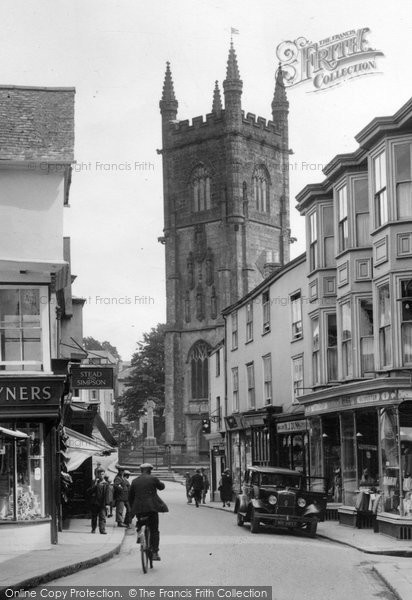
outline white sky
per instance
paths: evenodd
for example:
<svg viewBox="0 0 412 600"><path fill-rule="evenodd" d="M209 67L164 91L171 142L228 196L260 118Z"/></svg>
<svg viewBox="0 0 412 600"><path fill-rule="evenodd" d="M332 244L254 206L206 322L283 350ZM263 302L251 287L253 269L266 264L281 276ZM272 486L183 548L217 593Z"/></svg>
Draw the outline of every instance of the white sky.
<svg viewBox="0 0 412 600"><path fill-rule="evenodd" d="M412 11L410 0L346 0L340 4L326 0L150 0L1 0L0 26L1 84L77 87L75 121L77 171L73 175L69 210L65 211L65 234L72 238L72 270L78 276L73 288L75 295L89 298L84 311L84 333L116 345L125 361L130 358L143 332L165 319L164 268L164 248L156 241L163 228L161 157L155 151L161 147L161 125L158 104L161 94L166 60L170 59L181 120L210 112L215 79L224 80L231 26L241 32L234 39L243 84L242 107L247 111L270 119L278 43L303 36L314 42L355 28L370 27L369 43L386 55L377 61L381 74L355 79L329 91L313 94L311 83L287 90L290 104L290 146L295 153L290 160L299 166L291 171L291 213L292 233L299 241L291 248L294 257L305 249L303 221L295 209L294 195L306 184L324 179L319 168L301 169L300 164L324 165L336 154L356 149L354 135L376 116L394 113L412 94L410 68L412 53ZM96 163L131 164L129 171L98 170ZM99 304L98 298L130 298L130 304ZM146 170L134 169L135 162L154 165ZM134 297L152 298L138 304Z"/></svg>

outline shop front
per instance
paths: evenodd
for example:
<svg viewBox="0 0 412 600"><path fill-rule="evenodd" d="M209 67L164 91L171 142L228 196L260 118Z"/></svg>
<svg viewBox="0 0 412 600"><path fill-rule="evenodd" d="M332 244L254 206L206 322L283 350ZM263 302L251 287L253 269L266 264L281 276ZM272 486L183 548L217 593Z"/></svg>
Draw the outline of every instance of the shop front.
<svg viewBox="0 0 412 600"><path fill-rule="evenodd" d="M226 432L227 446L227 455L229 459L229 464L228 466L231 470L233 481L233 486L236 491L240 490L243 482L243 477L247 466L252 464L251 437L251 429L247 427L244 418L242 414L235 414L225 418L227 433Z"/></svg>
<svg viewBox="0 0 412 600"><path fill-rule="evenodd" d="M309 474L308 431L308 424L305 418L285 421L278 421L276 425L277 441L277 466L288 469L297 470L305 474Z"/></svg>
<svg viewBox="0 0 412 600"><path fill-rule="evenodd" d="M305 409L309 427L310 458L309 465L311 475L326 478L329 495L338 506L339 520L342 524L360 527L373 527L377 531L403 539L412 539L412 391L406 387L398 388L392 387L390 379L386 379L381 388L364 393L355 393L324 400L307 403Z"/></svg>
<svg viewBox="0 0 412 600"><path fill-rule="evenodd" d="M13 378L2 377L0 383L0 535L7 537L11 552L24 548L28 550L48 546L52 543L57 543L57 521L59 489L59 463L57 427L60 419L61 400L65 381L65 376L53 376L42 378L27 378L21 376Z"/></svg>

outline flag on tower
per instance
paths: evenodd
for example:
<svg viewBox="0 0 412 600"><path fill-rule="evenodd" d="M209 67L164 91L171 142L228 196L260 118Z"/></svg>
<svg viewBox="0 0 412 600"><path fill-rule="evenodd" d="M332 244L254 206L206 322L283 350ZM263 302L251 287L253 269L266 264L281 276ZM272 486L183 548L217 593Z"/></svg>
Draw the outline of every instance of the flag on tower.
<svg viewBox="0 0 412 600"><path fill-rule="evenodd" d="M231 30L231 35L235 35L239 34L239 30L235 28L232 27Z"/></svg>

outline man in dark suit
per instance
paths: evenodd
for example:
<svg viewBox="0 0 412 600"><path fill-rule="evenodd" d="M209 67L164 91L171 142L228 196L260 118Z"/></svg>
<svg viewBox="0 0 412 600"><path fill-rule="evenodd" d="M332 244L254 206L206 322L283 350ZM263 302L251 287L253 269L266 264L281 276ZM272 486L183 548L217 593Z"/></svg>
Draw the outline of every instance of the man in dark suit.
<svg viewBox="0 0 412 600"><path fill-rule="evenodd" d="M196 506L197 508L201 502L202 493L204 486L204 481L200 469L196 469L195 473L191 479L191 488L193 488L193 492Z"/></svg>
<svg viewBox="0 0 412 600"><path fill-rule="evenodd" d="M97 522L99 527L99 532L102 534L106 534L106 506L109 501L109 484L104 479L105 470L101 467L96 468L96 478L91 486L87 491L90 502L90 508L92 519L92 528L91 533L96 533Z"/></svg>
<svg viewBox="0 0 412 600"><path fill-rule="evenodd" d="M133 480L130 487L129 497L129 501L131 508L131 519L135 514L137 518L137 526L139 529L141 517L147 517L147 523L151 532L151 541L153 553L153 560L160 560L159 551L159 542L160 538L159 527L159 512L169 512L166 505L157 494L157 490L164 490L165 484L151 474L153 467L150 463L145 463L140 466L141 471L141 475Z"/></svg>

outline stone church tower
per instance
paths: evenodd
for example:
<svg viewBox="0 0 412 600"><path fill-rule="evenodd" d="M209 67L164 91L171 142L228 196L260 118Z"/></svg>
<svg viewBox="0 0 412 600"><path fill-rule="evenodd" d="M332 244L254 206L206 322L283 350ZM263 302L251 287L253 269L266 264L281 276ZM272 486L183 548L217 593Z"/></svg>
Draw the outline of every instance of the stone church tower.
<svg viewBox="0 0 412 600"><path fill-rule="evenodd" d="M194 117L191 123L177 120L178 107L169 62L167 65L160 108L162 118L164 202L164 237L166 264L167 328L165 347L166 407L166 443L171 445L174 463L193 462L207 457L207 443L201 431L202 418L208 417L208 351L225 335L220 311L237 300L253 288L275 268L289 261L289 196L288 105L281 69L277 73L272 108L272 122L242 111L241 100L243 84L239 72L235 50L231 42L227 66L226 78L223 82L224 109L217 81L213 93L212 112L203 117Z"/></svg>

